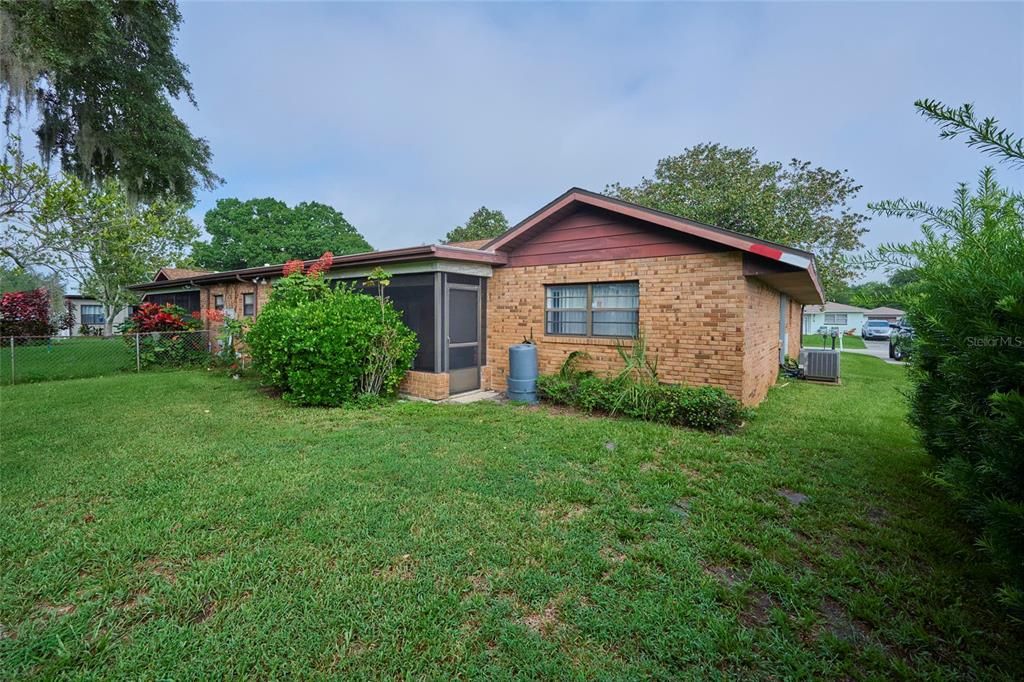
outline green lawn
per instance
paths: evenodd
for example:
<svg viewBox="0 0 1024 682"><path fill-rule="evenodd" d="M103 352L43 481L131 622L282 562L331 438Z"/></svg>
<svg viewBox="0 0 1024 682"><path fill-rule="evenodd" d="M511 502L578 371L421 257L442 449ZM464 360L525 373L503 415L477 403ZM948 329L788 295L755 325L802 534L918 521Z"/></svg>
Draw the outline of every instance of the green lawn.
<svg viewBox="0 0 1024 682"><path fill-rule="evenodd" d="M136 374L8 387L0 390L4 450L0 459L0 669L4 678L240 678L244 677L633 679L915 677L1015 678L1024 675L1021 631L994 604L994 581L956 523L947 502L921 475L929 463L904 421L902 369L856 354L844 359L843 386L784 381L740 433L712 435L623 420L587 418L553 409L490 404L442 405L402 402L374 411L299 409L262 395L253 384L203 372ZM809 498L795 506L780 491Z"/></svg>
<svg viewBox="0 0 1024 682"><path fill-rule="evenodd" d="M26 383L59 379L101 376L130 370L134 371L136 367L134 347L129 345L120 337L105 338L91 337L74 337L57 339L38 343L14 345L14 383ZM11 347L5 344L0 350L0 384L7 385L12 384L11 359Z"/></svg>
<svg viewBox="0 0 1024 682"><path fill-rule="evenodd" d="M804 335L802 343L804 347L811 348L820 348L824 347L831 348L831 336L825 342L821 335L815 334L813 335ZM866 347L864 342L859 336L843 336L842 341L844 348L863 349ZM838 350L840 341L836 339L836 347Z"/></svg>

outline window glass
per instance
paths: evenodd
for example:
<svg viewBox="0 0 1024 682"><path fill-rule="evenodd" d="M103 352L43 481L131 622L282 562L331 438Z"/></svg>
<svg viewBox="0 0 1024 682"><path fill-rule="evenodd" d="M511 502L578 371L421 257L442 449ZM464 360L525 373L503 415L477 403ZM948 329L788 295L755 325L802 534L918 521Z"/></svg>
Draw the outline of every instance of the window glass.
<svg viewBox="0 0 1024 682"><path fill-rule="evenodd" d="M587 285L574 285L570 286L551 286L547 287L547 307L550 309L585 309L587 298Z"/></svg>
<svg viewBox="0 0 1024 682"><path fill-rule="evenodd" d="M827 313L825 316L825 325L847 325L847 314L843 313Z"/></svg>
<svg viewBox="0 0 1024 682"><path fill-rule="evenodd" d="M547 313L546 327L547 333L552 334L586 335L587 329L587 313L585 310L575 311L556 311L549 310Z"/></svg>
<svg viewBox="0 0 1024 682"><path fill-rule="evenodd" d="M216 310L224 310L224 295L214 295L214 306Z"/></svg>
<svg viewBox="0 0 1024 682"><path fill-rule="evenodd" d="M635 282L580 284L546 286L545 332L549 334L563 335L618 337L636 337L639 325L639 284Z"/></svg>
<svg viewBox="0 0 1024 682"><path fill-rule="evenodd" d="M255 311L254 309L255 295L252 293L243 293L243 316L253 316Z"/></svg>
<svg viewBox="0 0 1024 682"><path fill-rule="evenodd" d="M593 311L593 327L592 332L594 336L636 337L638 327L638 311Z"/></svg>
<svg viewBox="0 0 1024 682"><path fill-rule="evenodd" d="M102 305L81 305L81 324L96 325L105 324L105 319Z"/></svg>
<svg viewBox="0 0 1024 682"><path fill-rule="evenodd" d="M637 309L639 305L639 286L637 282L629 283L597 284L593 285L592 308L597 309L609 308L624 309Z"/></svg>

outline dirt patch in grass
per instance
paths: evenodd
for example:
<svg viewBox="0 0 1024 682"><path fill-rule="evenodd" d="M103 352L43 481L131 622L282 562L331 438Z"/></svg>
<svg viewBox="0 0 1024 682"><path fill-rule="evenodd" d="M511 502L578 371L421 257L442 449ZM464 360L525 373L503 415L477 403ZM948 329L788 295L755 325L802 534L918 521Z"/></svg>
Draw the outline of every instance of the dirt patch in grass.
<svg viewBox="0 0 1024 682"><path fill-rule="evenodd" d="M394 560L388 567L373 569L373 576L388 580L398 580L407 581L412 580L415 576L416 561L408 554L404 554Z"/></svg>
<svg viewBox="0 0 1024 682"><path fill-rule="evenodd" d="M560 615L558 607L554 602L549 602L542 610L538 611L528 612L521 618L519 622L530 630L544 636L548 636L560 623Z"/></svg>
<svg viewBox="0 0 1024 682"><path fill-rule="evenodd" d="M721 564L712 564L704 566L704 571L715 578L724 585L731 587L743 581L744 577L742 573L736 569L730 566Z"/></svg>
<svg viewBox="0 0 1024 682"><path fill-rule="evenodd" d="M141 589L132 592L129 597L119 604L118 603L118 608L125 610L128 610L136 608L142 600L149 596L149 589Z"/></svg>
<svg viewBox="0 0 1024 682"><path fill-rule="evenodd" d="M217 602L210 598L205 598L202 603L201 608L192 616L191 621L195 624L200 624L210 619L217 612Z"/></svg>
<svg viewBox="0 0 1024 682"><path fill-rule="evenodd" d="M140 563L137 568L142 572L149 573L156 575L162 578L172 585L176 583L177 579L177 570L173 563L163 560L158 557L152 557Z"/></svg>
<svg viewBox="0 0 1024 682"><path fill-rule="evenodd" d="M875 525L880 525L886 521L890 516L888 511L879 507L873 507L868 509L865 515L868 520Z"/></svg>
<svg viewBox="0 0 1024 682"><path fill-rule="evenodd" d="M559 522L567 522L578 518L584 515L590 509L587 506L577 503L566 506L556 505L546 505L538 509L538 514L542 519L549 520L555 520Z"/></svg>
<svg viewBox="0 0 1024 682"><path fill-rule="evenodd" d="M487 595L490 591L490 583L486 576L480 573L472 575L467 579L471 588L469 592L469 596L476 595Z"/></svg>
<svg viewBox="0 0 1024 682"><path fill-rule="evenodd" d="M870 634L871 630L866 624L851 617L840 603L827 596L822 602L820 609L821 619L819 626L815 634L817 639L824 632L840 640L852 644L860 642L867 638Z"/></svg>
<svg viewBox="0 0 1024 682"><path fill-rule="evenodd" d="M739 618L742 624L748 628L755 627L761 627L767 625L771 619L771 612L775 605L774 600L765 592L758 590L751 593L747 606L740 613Z"/></svg>
<svg viewBox="0 0 1024 682"><path fill-rule="evenodd" d="M678 467L680 472L692 480L697 481L703 480L706 477L700 471L691 467L681 462Z"/></svg>
<svg viewBox="0 0 1024 682"><path fill-rule="evenodd" d="M39 615L46 617L52 617L54 616L61 617L69 615L75 612L76 608L75 604L64 604L56 605L46 602L42 602L36 605L36 610Z"/></svg>
<svg viewBox="0 0 1024 682"><path fill-rule="evenodd" d="M646 461L641 464L639 468L640 472L646 473L659 470L660 468L659 464L654 461Z"/></svg>
<svg viewBox="0 0 1024 682"><path fill-rule="evenodd" d="M606 561L615 564L620 564L627 558L625 554L611 547L602 547L598 552L600 557Z"/></svg>

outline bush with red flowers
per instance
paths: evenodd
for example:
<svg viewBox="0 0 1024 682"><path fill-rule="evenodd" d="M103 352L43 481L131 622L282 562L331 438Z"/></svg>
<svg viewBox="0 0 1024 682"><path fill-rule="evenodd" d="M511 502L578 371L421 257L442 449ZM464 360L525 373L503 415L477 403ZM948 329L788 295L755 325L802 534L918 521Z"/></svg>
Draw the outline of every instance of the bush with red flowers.
<svg viewBox="0 0 1024 682"><path fill-rule="evenodd" d="M181 307L168 304L162 306L154 303L143 303L120 328L128 345L138 345L140 367L181 367L202 365L207 362L210 356L206 335L199 331L200 323Z"/></svg>
<svg viewBox="0 0 1024 682"><path fill-rule="evenodd" d="M0 298L0 336L8 337L49 336L54 333L50 315L50 294L44 287L35 290L4 293Z"/></svg>

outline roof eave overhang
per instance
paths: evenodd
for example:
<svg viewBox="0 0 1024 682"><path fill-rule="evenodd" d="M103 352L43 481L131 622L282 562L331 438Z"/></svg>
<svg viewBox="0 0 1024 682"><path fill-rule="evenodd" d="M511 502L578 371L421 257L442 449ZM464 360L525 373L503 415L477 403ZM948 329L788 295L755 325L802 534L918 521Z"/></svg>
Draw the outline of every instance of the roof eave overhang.
<svg viewBox="0 0 1024 682"><path fill-rule="evenodd" d="M427 245L423 246L346 255L333 258L329 270L359 265L372 265L435 259L501 265L507 262L507 254L443 245ZM243 279L251 279L282 276L284 264L220 272L186 279L155 281L128 286L131 291L147 291L188 285L199 286ZM306 260L303 268L313 265L317 260Z"/></svg>

